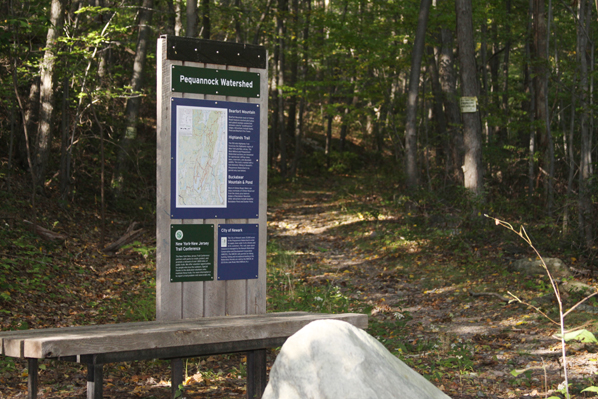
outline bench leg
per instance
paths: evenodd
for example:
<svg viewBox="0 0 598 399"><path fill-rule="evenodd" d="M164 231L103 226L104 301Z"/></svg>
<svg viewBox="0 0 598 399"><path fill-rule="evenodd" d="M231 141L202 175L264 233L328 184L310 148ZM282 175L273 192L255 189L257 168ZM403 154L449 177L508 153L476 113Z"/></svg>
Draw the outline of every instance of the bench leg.
<svg viewBox="0 0 598 399"><path fill-rule="evenodd" d="M171 386L172 398L174 399L179 386L183 383L183 360L179 358L180 359L171 359Z"/></svg>
<svg viewBox="0 0 598 399"><path fill-rule="evenodd" d="M38 359L34 358L27 358L28 366L28 399L37 399L38 387Z"/></svg>
<svg viewBox="0 0 598 399"><path fill-rule="evenodd" d="M261 399L267 384L266 371L266 349L261 349L247 352L247 399Z"/></svg>
<svg viewBox="0 0 598 399"><path fill-rule="evenodd" d="M103 365L101 364L88 363L87 366L88 371L87 376L87 399L103 399Z"/></svg>

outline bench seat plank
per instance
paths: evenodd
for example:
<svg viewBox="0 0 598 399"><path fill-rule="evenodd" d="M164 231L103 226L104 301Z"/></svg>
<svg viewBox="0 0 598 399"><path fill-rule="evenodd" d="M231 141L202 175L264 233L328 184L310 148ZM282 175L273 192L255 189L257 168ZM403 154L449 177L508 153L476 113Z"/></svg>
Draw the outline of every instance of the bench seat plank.
<svg viewBox="0 0 598 399"><path fill-rule="evenodd" d="M72 335L88 332L94 333L99 330L103 331L112 332L134 329L142 329L145 327L153 327L158 328L162 325L175 325L188 322L188 319L178 319L180 320L162 321L132 322L113 324L76 326L68 327L60 327L41 329L34 329L11 331L0 332L0 354L13 357L24 357L22 353L18 354L16 353L22 350L21 345L23 341L29 338L39 338L65 334ZM298 314L298 315L305 314L305 312L283 312L279 313L270 313L261 315L267 317L269 316L276 317L281 314L289 315ZM241 316L226 316L232 318ZM8 345L9 349L5 349Z"/></svg>
<svg viewBox="0 0 598 399"><path fill-rule="evenodd" d="M4 355L14 357L35 358L40 359L82 355L105 354L121 352L183 347L242 341L263 340L288 337L312 321L323 319L336 319L348 322L360 328L367 328L367 316L360 314L341 314L337 315L296 312L253 315L218 317L162 322L147 322L92 326L0 333Z"/></svg>

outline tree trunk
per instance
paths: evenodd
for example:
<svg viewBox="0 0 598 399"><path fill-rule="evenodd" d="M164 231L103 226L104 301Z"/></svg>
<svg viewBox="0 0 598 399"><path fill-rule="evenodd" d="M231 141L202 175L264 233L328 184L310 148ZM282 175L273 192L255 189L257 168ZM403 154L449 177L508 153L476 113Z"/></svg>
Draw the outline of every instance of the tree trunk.
<svg viewBox="0 0 598 399"><path fill-rule="evenodd" d="M302 150L302 143L304 128L304 120L306 88L303 86L299 103L299 119L296 125L295 138L295 149L290 172L291 176L295 176L298 168ZM308 62L308 44L310 23L311 5L311 0L305 0L307 9L303 31L303 62L301 74L301 82L307 82Z"/></svg>
<svg viewBox="0 0 598 399"><path fill-rule="evenodd" d="M65 200L70 180L70 177L68 173L68 168L67 161L68 163L69 129L69 112L68 101L70 93L69 76L65 73L63 80L62 116L61 127L61 146L60 169L59 179L60 183L60 191L62 199Z"/></svg>
<svg viewBox="0 0 598 399"><path fill-rule="evenodd" d="M181 36L183 31L182 14L181 0L174 0L175 23L174 28L174 32L175 36Z"/></svg>
<svg viewBox="0 0 598 399"><path fill-rule="evenodd" d="M202 38L205 39L209 40L211 37L211 33L210 10L210 0L202 0Z"/></svg>
<svg viewBox="0 0 598 399"><path fill-rule="evenodd" d="M540 166L546 170L550 170L551 155L555 151L551 148L552 140L548 123L548 104L547 91L548 87L547 52L547 28L545 10L545 0L533 0L533 15L532 19L533 39L533 73L535 122L536 130L536 139L539 149L543 155ZM552 210L551 196L552 198L552 187L551 176L548 176L545 187L547 200L546 203L549 214Z"/></svg>
<svg viewBox="0 0 598 399"><path fill-rule="evenodd" d="M50 15L50 26L47 33L46 42L46 47L43 60L40 66L40 105L39 122L37 132L34 162L34 168L37 181L36 184L43 184L49 158L52 135L52 120L54 108L54 91L56 90L54 84L54 69L56 57L57 40L60 35L63 19L63 5L61 0L52 0Z"/></svg>
<svg viewBox="0 0 598 399"><path fill-rule="evenodd" d="M198 23L197 10L197 0L188 0L186 6L186 29L185 36L188 37L193 37L193 38L197 37L197 27Z"/></svg>
<svg viewBox="0 0 598 399"><path fill-rule="evenodd" d="M529 12L528 10L529 20L527 30L525 46L525 60L523 73L524 77L523 80L524 92L529 95L529 101L522 101L522 109L528 116L529 120L528 177L528 195L531 197L534 191L535 171L535 163L534 156L536 149L536 141L534 125L535 109L535 88L531 81L531 52L530 39L532 31L533 0L529 0Z"/></svg>
<svg viewBox="0 0 598 399"><path fill-rule="evenodd" d="M433 98L433 104L434 124L438 138L440 139L442 151L445 158L445 175L449 175L450 171L450 148L445 114L443 107L442 89L440 83L438 70L432 47L428 47L428 67L431 83Z"/></svg>
<svg viewBox="0 0 598 399"><path fill-rule="evenodd" d="M578 28L577 32L578 48L578 58L580 82L580 106L581 110L580 121L580 133L581 137L580 160L579 187L579 214L581 235L588 249L592 248L593 242L593 231L592 204L591 193L589 187L592 175L591 166L592 161L590 135L588 127L589 121L589 114L588 93L589 89L588 76L588 63L587 59L588 41L587 34L590 24L590 12L591 8L586 0L580 0L578 8Z"/></svg>
<svg viewBox="0 0 598 399"><path fill-rule="evenodd" d="M292 13L291 17L292 25L292 31L290 34L290 52L288 62L290 70L289 80L287 85L291 88L295 88L297 83L299 62L298 53L298 43L299 29L300 29L298 21L299 9L299 0L292 0ZM297 92L295 89L288 100L288 116L286 128L286 136L292 139L295 135L297 106Z"/></svg>
<svg viewBox="0 0 598 399"><path fill-rule="evenodd" d="M245 42L244 35L242 30L241 23L242 13L241 0L235 0L235 18L234 16L235 24L235 30L236 42L239 43L243 43Z"/></svg>
<svg viewBox="0 0 598 399"><path fill-rule="evenodd" d="M488 98L489 89L488 88L487 64L488 60L487 55L487 40L488 32L487 23L483 22L481 28L481 30L480 65L482 86L480 92L481 97L478 101L483 105L479 111L481 120L486 121L482 124L483 138L486 143L490 143L492 139L490 130L486 119L486 115L489 103Z"/></svg>
<svg viewBox="0 0 598 399"><path fill-rule="evenodd" d="M277 78L278 104L277 129L280 139L280 171L283 178L287 176L287 136L285 131L284 110L284 99L282 89L285 83L284 80L285 56L285 29L284 20L288 10L288 4L287 0L279 0L278 3L277 26L278 40L279 62Z"/></svg>
<svg viewBox="0 0 598 399"><path fill-rule="evenodd" d="M461 167L463 163L463 140L461 120L461 116L457 102L456 79L456 74L454 70L453 43L453 36L450 30L446 29L440 29L441 45L438 64L439 66L439 75L443 97L445 111L449 132L449 136L451 163L452 175L456 182L463 185L463 171Z"/></svg>
<svg viewBox="0 0 598 399"><path fill-rule="evenodd" d="M140 10L138 42L133 67L133 74L131 80L131 88L132 96L128 99L125 112L126 116L126 129L123 137L121 143L115 175L112 183L117 197L122 193L123 185L123 176L129 155L128 153L132 145L137 140L137 121L142 98L140 94L142 87L142 83L146 57L149 43L149 36L151 32L151 25L153 0L143 0L142 10Z"/></svg>
<svg viewBox="0 0 598 399"><path fill-rule="evenodd" d="M266 7L261 16L256 28L255 27L255 32L252 43L255 45L259 45L260 35L263 28L262 27L264 23L267 16L268 16L271 5L274 0L268 0L266 6Z"/></svg>
<svg viewBox="0 0 598 399"><path fill-rule="evenodd" d="M491 80L491 97L492 107L490 112L496 113L500 110L501 106L500 100L498 94L500 90L499 85L499 73L500 61L499 57L500 51L500 45L498 37L498 27L496 21L491 25L492 45L492 55L489 61L489 65ZM502 136L501 129L507 123L502 117L500 122L496 123L491 127L492 135L492 143L498 143L499 149L504 142L501 137Z"/></svg>
<svg viewBox="0 0 598 399"><path fill-rule="evenodd" d="M419 86L420 70L424 49L426 28L431 2L431 0L421 0L413 50L411 60L411 68L409 84L409 91L407 101L406 112L405 143L407 186L414 189L419 183L417 163L417 129L416 125L417 111L417 105Z"/></svg>
<svg viewBox="0 0 598 399"><path fill-rule="evenodd" d="M457 32L457 38L459 50L459 58L462 92L463 97L479 97L479 92L476 74L476 64L475 59L471 0L456 0ZM478 197L483 198L483 181L482 158L481 127L478 112L462 113L464 132L464 141L465 153L463 166L464 178L464 187Z"/></svg>
<svg viewBox="0 0 598 399"><path fill-rule="evenodd" d="M506 0L506 22L505 26L507 38L504 51L503 68L502 106L501 107L503 114L507 119L506 125L500 128L499 135L499 143L503 143L506 142L509 134L507 126L508 126L510 121L509 97L509 64L510 60L511 38L510 16L511 12L511 0Z"/></svg>
<svg viewBox="0 0 598 399"><path fill-rule="evenodd" d="M568 234L569 228L569 209L572 205L573 189L573 185L575 170L575 159L573 141L575 125L576 105L576 95L575 91L576 87L576 79L574 76L571 89L570 126L569 131L564 133L564 139L566 150L568 169L568 173L566 197L566 202L564 207L563 220L563 233L564 235Z"/></svg>

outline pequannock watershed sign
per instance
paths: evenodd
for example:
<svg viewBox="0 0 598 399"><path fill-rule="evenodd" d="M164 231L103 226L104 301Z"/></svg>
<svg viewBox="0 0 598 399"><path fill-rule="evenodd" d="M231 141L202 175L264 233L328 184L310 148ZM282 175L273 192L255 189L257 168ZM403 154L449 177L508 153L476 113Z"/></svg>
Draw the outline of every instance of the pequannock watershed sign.
<svg viewBox="0 0 598 399"><path fill-rule="evenodd" d="M220 95L241 97L256 98L260 98L260 74L258 73L191 67L174 65L172 68L172 91L179 92Z"/></svg>
<svg viewBox="0 0 598 399"><path fill-rule="evenodd" d="M267 52L263 46L205 40L165 35L158 38L157 57L157 239L156 316L158 320L261 313L266 313L267 170L267 75Z"/></svg>

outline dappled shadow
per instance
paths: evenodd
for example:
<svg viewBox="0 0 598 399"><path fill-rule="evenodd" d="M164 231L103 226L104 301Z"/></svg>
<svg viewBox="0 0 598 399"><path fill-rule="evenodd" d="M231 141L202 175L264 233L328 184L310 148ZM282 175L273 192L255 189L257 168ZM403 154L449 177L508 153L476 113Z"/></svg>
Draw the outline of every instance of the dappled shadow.
<svg viewBox="0 0 598 399"><path fill-rule="evenodd" d="M525 255L528 249L517 244L503 247L494 230L471 228L456 215L435 215L405 212L372 212L373 207L363 207L362 197L340 199L325 191L297 192L282 204L269 208L269 238L296 258L292 271L303 284L337 286L359 308L370 313L370 332L377 337L393 352L431 379L453 398L480 397L514 398L525 394L531 396L545 394L544 382L553 388L561 382L558 342L550 336L557 330L537 318L524 306L514 303L506 304L492 297L471 297L471 291L504 290L515 285L521 289L535 282L517 276L508 270L508 264L517 256ZM572 356L570 375L574 379L584 379L588 374L590 353L581 351ZM512 376L511 370L530 368L520 377ZM472 235L471 231L484 232L485 237Z"/></svg>

